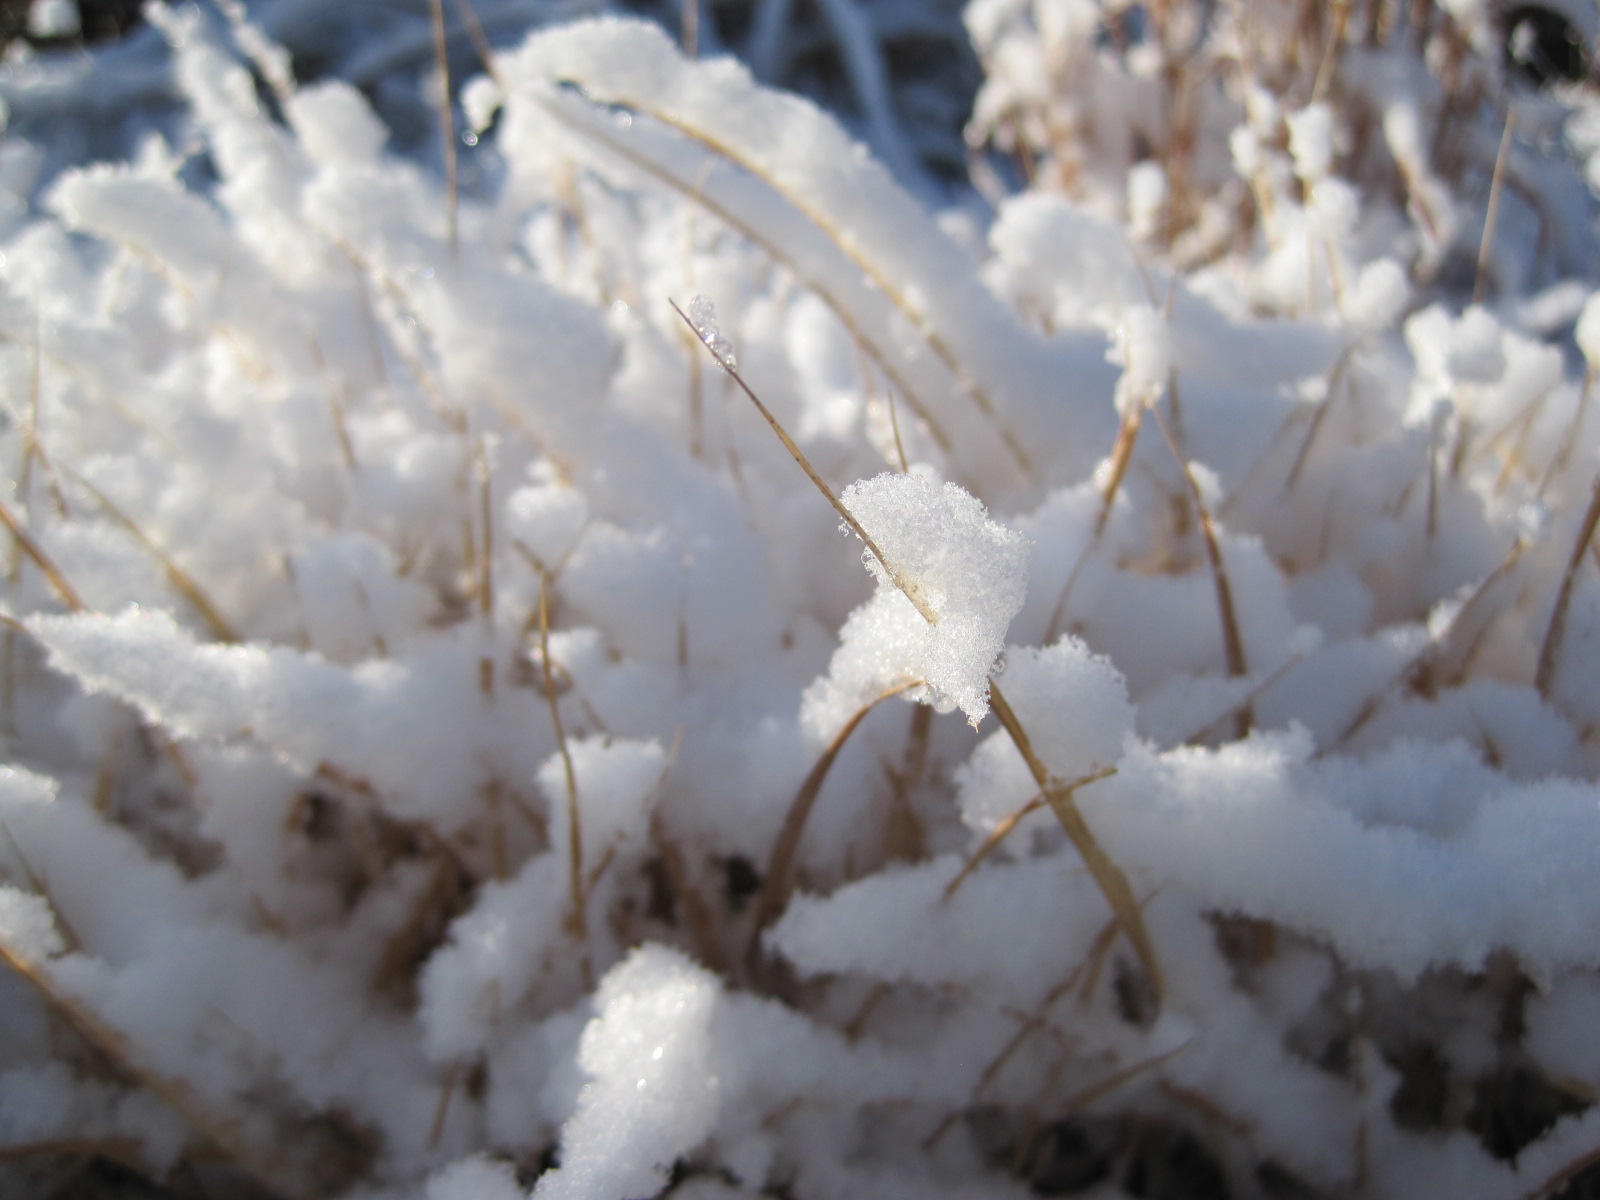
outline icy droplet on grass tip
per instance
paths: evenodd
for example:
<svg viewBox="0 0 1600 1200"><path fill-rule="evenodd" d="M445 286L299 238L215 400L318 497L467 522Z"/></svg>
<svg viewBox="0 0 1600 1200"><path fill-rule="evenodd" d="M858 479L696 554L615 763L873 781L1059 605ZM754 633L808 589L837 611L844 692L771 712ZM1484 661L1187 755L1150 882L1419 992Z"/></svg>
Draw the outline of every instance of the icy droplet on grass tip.
<svg viewBox="0 0 1600 1200"><path fill-rule="evenodd" d="M737 360L731 343L720 334L714 305L706 296L697 294L691 299L686 312L692 326L702 341L725 369L732 370L737 369Z"/></svg>

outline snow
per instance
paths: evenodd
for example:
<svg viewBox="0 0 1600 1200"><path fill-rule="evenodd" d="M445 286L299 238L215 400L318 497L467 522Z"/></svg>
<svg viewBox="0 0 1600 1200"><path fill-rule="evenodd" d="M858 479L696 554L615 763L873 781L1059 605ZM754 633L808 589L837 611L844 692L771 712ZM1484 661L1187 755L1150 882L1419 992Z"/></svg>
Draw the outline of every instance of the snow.
<svg viewBox="0 0 1600 1200"><path fill-rule="evenodd" d="M715 1124L723 1083L712 1070L709 1025L718 989L716 981L678 955L659 948L645 948L609 974L595 995L596 1017L585 1030L578 1052L580 1064L590 1081L581 1093L578 1108L563 1130L562 1166L545 1176L533 1192L543 1200L571 1197L587 1200L649 1194L662 1187L671 1164L707 1136Z"/></svg>
<svg viewBox="0 0 1600 1200"><path fill-rule="evenodd" d="M900 597L884 601L900 625L911 624L910 611L919 614L925 625L912 640L902 670L926 683L936 707L960 707L975 728L988 712L987 681L999 658L1008 625L1021 607L1026 590L1028 543L1023 535L989 520L983 505L956 483L937 484L923 475L885 473L846 487L840 499L886 558L881 563L868 548L861 557L877 581L881 594L896 588Z"/></svg>
<svg viewBox="0 0 1600 1200"><path fill-rule="evenodd" d="M152 1183L216 1155L263 1193L452 1200L1031 1195L1061 1147L1116 1148L1084 1195L1155 1195L1168 1167L1297 1194L1528 1196L1593 1149L1600 1087L1599 590L1584 542L1600 453L1596 98L1508 75L1493 7L1465 2L1403 27L1304 22L1272 0L1224 6L973 0L963 14L985 76L966 133L972 181L933 190L901 39L944 39L955 15L898 3L812 6L850 105L838 116L764 82L815 60L785 37L807 7L761 4L747 36L702 6L703 55L686 57L658 25L520 0L484 0L489 65L446 5L459 150L453 206L441 170L431 29L418 5L252 0L248 7L166 8L117 45L10 50L0 80L12 118L0 156L0 550L0 1147L0 1193L26 1194L25 1160L63 1138L112 1147ZM34 4L35 30L69 31L76 5ZM1516 112L1490 239L1489 191L1510 110Z"/></svg>

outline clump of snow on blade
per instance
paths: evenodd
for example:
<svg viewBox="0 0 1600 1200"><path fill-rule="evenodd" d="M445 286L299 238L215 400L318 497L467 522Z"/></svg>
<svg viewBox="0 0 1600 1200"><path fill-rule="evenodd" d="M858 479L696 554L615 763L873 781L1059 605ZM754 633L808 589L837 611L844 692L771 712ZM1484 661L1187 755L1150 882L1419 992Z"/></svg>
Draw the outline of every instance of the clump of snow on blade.
<svg viewBox="0 0 1600 1200"><path fill-rule="evenodd" d="M730 370L737 370L737 359L731 343L720 333L714 305L706 296L696 294L688 305L687 316L700 339L724 368Z"/></svg>
<svg viewBox="0 0 1600 1200"><path fill-rule="evenodd" d="M1129 702L1125 680L1108 659L1094 655L1082 641L1069 636L1046 648L1009 648L1005 661L1005 692L1039 756L1055 778L1067 783L1114 764L1122 757L1124 741L1134 732L1134 706ZM1037 785L1013 742L999 731L984 740L956 774L963 820L977 832L988 833L1036 794ZM1051 821L1047 810L1027 818L1035 826Z"/></svg>
<svg viewBox="0 0 1600 1200"><path fill-rule="evenodd" d="M536 1200L613 1200L657 1194L666 1183L672 1162L701 1142L714 1128L720 1106L721 1082L711 1069L710 1021L721 983L676 952L659 946L645 946L611 971L600 984L595 997L596 1017L582 1033L578 1062L591 1081L581 1091L577 1110L562 1129L561 1167L542 1176L533 1194Z"/></svg>
<svg viewBox="0 0 1600 1200"><path fill-rule="evenodd" d="M1007 628L1025 600L1029 546L1026 536L989 520L982 503L955 483L937 484L921 475L888 473L850 485L841 500L889 561L879 564L867 550L862 558L883 588L897 587L917 599L916 609L933 614L905 667L927 683L937 706L959 707L975 727L988 712L988 680L1003 647Z"/></svg>

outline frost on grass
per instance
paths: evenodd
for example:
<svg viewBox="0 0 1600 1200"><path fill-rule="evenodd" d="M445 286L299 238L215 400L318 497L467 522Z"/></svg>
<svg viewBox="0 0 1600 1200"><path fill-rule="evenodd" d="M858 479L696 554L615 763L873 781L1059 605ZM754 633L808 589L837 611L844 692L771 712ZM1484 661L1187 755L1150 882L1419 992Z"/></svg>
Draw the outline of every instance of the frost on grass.
<svg viewBox="0 0 1600 1200"><path fill-rule="evenodd" d="M92 131L27 145L46 107L73 131L91 78L121 100L146 94L126 70L87 75L77 53L9 61L0 88L24 116L0 153L0 556L0 940L19 971L0 971L0 1191L61 1138L157 1181L220 1160L265 1194L366 1198L858 1196L1191 1195L1234 1184L1280 1195L1533 1195L1600 1138L1600 888L1596 884L1600 605L1589 521L1599 455L1594 96L1524 90L1496 56L1492 7L1449 4L1392 27L1370 6L1312 26L1281 4L1126 6L973 0L966 15L988 75L968 134L994 217L929 212L821 111L638 21L584 21L508 43L522 3L481 4L495 77L467 83L454 242L431 153L404 157L367 102L428 56L360 2L345 7L387 30L353 77L297 87L263 27L157 6L141 53L180 96L127 163L68 164ZM796 443L872 540L865 576L817 489L723 371L732 351L702 291L738 314L739 372ZM1075 812L1128 881L1162 969L1159 998L1067 829ZM869 80L875 51L843 6L824 6L856 53L853 80ZM951 710L979 723L1000 680L1017 728L978 737ZM1097 1178L1061 1181L1071 1147L1096 1147ZM1036 769L1074 788L1071 807L1041 807ZM1516 112L1493 222L1487 201L1508 111ZM296 32L318 6L284 5L270 30Z"/></svg>
<svg viewBox="0 0 1600 1200"><path fill-rule="evenodd" d="M713 356L724 369L737 370L737 360L732 344L721 334L714 305L706 296L697 294L690 301L686 313L696 333Z"/></svg>

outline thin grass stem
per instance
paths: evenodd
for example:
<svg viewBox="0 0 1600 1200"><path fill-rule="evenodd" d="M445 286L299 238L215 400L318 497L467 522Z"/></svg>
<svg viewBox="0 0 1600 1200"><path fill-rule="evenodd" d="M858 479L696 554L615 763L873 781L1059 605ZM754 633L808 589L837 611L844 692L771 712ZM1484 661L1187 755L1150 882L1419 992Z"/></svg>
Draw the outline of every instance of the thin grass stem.
<svg viewBox="0 0 1600 1200"><path fill-rule="evenodd" d="M4 524L13 537L15 544L38 568L66 607L73 612L87 611L87 607L81 598L49 556L4 503L0 501L0 524Z"/></svg>
<svg viewBox="0 0 1600 1200"><path fill-rule="evenodd" d="M1195 476L1170 430L1158 411L1152 409L1151 413L1163 438L1179 464L1197 514L1197 520L1212 576L1222 630L1225 660L1229 675L1237 677L1248 675L1248 666L1234 602L1232 589L1216 532L1215 524ZM1251 712L1247 708L1238 714L1236 725L1238 738L1246 737L1253 722Z"/></svg>
<svg viewBox="0 0 1600 1200"><path fill-rule="evenodd" d="M677 304L669 299L669 304L711 354L720 367L735 383L760 413L788 452L842 520L859 538L884 570L930 624L938 624L938 615L916 591L902 580L898 572L857 519L820 476L786 430L746 382L735 366L719 354L700 334L690 319Z"/></svg>
<svg viewBox="0 0 1600 1200"><path fill-rule="evenodd" d="M1068 837L1074 845L1140 959L1159 1003L1165 992L1164 978L1140 908L1126 875L1101 847L1084 818L1071 791L1051 775L1033 748L1028 736L997 682L990 680L990 702L998 720L1022 755L1035 781Z"/></svg>
<svg viewBox="0 0 1600 1200"><path fill-rule="evenodd" d="M1472 304L1476 305L1481 302L1494 242L1494 234L1515 123L1515 110L1508 105L1504 128L1497 152L1486 209L1485 222L1477 259Z"/></svg>
<svg viewBox="0 0 1600 1200"><path fill-rule="evenodd" d="M1030 740L996 681L990 678L990 703L999 721L1021 753L1039 787L1128 936L1146 970L1158 1002L1164 991L1162 972L1127 877L1101 847L1078 809L1070 790L1050 774L1032 748ZM916 589L907 584L842 501L827 486L781 424L739 374L733 364L696 330L707 350L763 416L792 457L839 516L859 536L891 580L930 624L938 624L938 615ZM683 321L694 329L694 324L675 302L668 301Z"/></svg>
<svg viewBox="0 0 1600 1200"><path fill-rule="evenodd" d="M739 234L759 246L776 261L783 263L825 304L867 350L892 385L919 416L942 451L950 452L954 443L904 375L893 364L890 354L876 344L867 334L843 300L822 281L753 226L718 201L634 149L615 133L594 123L581 121L551 98L534 97L541 107L563 124L600 143L642 171L698 203ZM810 218L811 214L767 177L715 141L706 138L648 110L642 110L752 174ZM819 227L835 241L846 256L855 259L830 226L822 223ZM874 272L866 272L875 284L880 282ZM886 288L885 294L894 299L894 290Z"/></svg>
<svg viewBox="0 0 1600 1200"><path fill-rule="evenodd" d="M1580 526L1579 533L1565 569L1538 656L1534 682L1538 693L1548 701L1559 664L1559 657L1565 635L1568 612L1579 569L1600 522L1600 475L1597 475L1589 504Z"/></svg>

